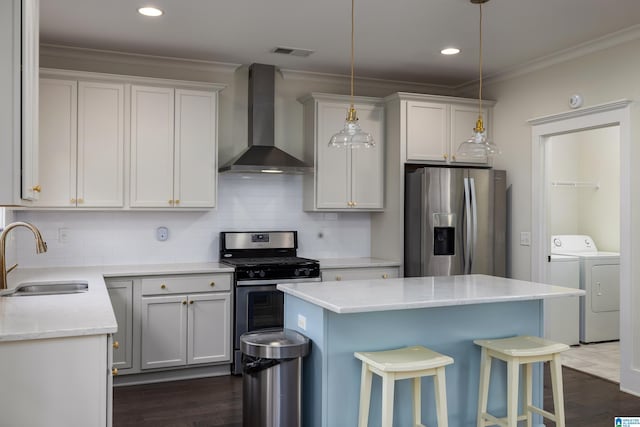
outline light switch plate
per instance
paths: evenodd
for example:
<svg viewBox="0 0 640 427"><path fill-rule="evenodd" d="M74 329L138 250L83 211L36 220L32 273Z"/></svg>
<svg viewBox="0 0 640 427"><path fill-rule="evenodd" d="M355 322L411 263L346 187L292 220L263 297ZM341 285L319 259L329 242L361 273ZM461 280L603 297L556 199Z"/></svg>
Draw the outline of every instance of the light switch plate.
<svg viewBox="0 0 640 427"><path fill-rule="evenodd" d="M156 237L158 241L164 241L168 240L169 234L168 228L163 226L162 227L158 227L156 231Z"/></svg>
<svg viewBox="0 0 640 427"><path fill-rule="evenodd" d="M529 232L521 232L520 235L520 245L523 246L530 246L531 244L531 233Z"/></svg>
<svg viewBox="0 0 640 427"><path fill-rule="evenodd" d="M298 327L302 329L302 330L306 330L306 317L301 314L298 314Z"/></svg>

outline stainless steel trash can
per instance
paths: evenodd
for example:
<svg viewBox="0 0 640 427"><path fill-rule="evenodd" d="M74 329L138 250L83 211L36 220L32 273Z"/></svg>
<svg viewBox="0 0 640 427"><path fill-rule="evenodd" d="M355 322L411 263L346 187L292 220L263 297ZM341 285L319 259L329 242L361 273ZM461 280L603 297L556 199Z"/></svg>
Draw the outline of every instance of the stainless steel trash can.
<svg viewBox="0 0 640 427"><path fill-rule="evenodd" d="M240 347L242 352L243 378L243 427L301 427L301 396L302 358L308 354L310 345L307 337L292 330L284 329L270 329L242 334L240 338Z"/></svg>

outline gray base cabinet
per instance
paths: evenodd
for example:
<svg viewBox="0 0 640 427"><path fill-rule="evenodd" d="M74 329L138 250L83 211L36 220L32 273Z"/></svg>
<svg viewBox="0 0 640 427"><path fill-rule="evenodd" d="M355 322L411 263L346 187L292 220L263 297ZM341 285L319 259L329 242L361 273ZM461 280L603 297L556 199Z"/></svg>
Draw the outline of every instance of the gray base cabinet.
<svg viewBox="0 0 640 427"><path fill-rule="evenodd" d="M321 270L322 281L362 280L398 278L399 276L399 267L359 267L357 268L325 268Z"/></svg>
<svg viewBox="0 0 640 427"><path fill-rule="evenodd" d="M133 330L133 280L108 280L106 284L118 326L118 331L113 336L113 367L119 371L132 368L133 353L132 348L133 344L132 340Z"/></svg>

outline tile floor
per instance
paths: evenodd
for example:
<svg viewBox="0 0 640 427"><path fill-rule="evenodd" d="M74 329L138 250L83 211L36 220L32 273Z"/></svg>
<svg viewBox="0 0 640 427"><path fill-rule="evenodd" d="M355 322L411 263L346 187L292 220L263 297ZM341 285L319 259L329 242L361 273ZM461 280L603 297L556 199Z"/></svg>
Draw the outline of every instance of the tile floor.
<svg viewBox="0 0 640 427"><path fill-rule="evenodd" d="M562 354L562 361L565 366L603 378L618 383L620 382L620 352L619 341L611 342L592 344L581 344L568 350Z"/></svg>

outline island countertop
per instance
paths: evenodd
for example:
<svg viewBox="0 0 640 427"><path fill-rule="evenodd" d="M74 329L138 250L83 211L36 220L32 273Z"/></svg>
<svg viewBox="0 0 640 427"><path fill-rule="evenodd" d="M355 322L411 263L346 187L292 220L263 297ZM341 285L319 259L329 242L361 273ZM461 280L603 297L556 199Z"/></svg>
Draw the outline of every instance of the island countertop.
<svg viewBox="0 0 640 427"><path fill-rule="evenodd" d="M355 313L464 305L501 302L518 301L585 295L584 290L485 275L462 275L456 276L422 277L408 278L342 281L311 283L279 284L277 288L283 292L336 313Z"/></svg>

